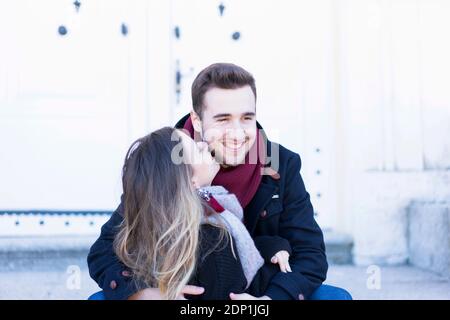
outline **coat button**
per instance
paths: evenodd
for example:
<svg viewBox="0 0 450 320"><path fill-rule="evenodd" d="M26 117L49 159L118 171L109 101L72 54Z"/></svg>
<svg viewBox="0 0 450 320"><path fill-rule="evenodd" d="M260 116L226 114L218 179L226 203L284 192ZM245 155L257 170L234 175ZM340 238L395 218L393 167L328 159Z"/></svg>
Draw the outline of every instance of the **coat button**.
<svg viewBox="0 0 450 320"><path fill-rule="evenodd" d="M305 299L303 294L299 294L299 300L305 300Z"/></svg>
<svg viewBox="0 0 450 320"><path fill-rule="evenodd" d="M126 270L125 270L121 272L122 276L126 277L130 277L131 276L131 272Z"/></svg>
<svg viewBox="0 0 450 320"><path fill-rule="evenodd" d="M261 211L261 214L260 214L262 218L266 217L267 213L267 212L265 209L262 213Z"/></svg>
<svg viewBox="0 0 450 320"><path fill-rule="evenodd" d="M117 284L115 280L112 280L110 283L110 288L114 290L117 286Z"/></svg>

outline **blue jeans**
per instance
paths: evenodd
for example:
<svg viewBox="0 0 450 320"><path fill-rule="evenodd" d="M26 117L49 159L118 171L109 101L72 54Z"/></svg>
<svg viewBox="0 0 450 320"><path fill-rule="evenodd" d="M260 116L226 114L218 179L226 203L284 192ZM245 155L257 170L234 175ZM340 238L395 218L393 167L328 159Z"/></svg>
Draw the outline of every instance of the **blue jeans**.
<svg viewBox="0 0 450 320"><path fill-rule="evenodd" d="M317 289L316 289L308 300L352 300L352 297L349 292L344 289L337 287L332 286L323 284Z"/></svg>
<svg viewBox="0 0 450 320"><path fill-rule="evenodd" d="M323 284L315 291L314 291L309 300L352 300L352 295L344 289L328 285ZM95 293L88 298L88 300L105 300L105 297L103 291L98 291L100 292Z"/></svg>

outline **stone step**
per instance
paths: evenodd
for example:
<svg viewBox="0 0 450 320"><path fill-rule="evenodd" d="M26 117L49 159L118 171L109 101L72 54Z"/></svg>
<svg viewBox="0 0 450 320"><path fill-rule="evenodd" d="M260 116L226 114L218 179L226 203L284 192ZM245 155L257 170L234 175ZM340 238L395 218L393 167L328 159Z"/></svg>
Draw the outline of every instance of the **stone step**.
<svg viewBox="0 0 450 320"><path fill-rule="evenodd" d="M352 256L353 242L352 238L349 235L331 230L324 230L324 238L326 249L327 258L329 264L336 264L340 265L347 264L352 264L353 262Z"/></svg>
<svg viewBox="0 0 450 320"><path fill-rule="evenodd" d="M61 263L66 264L67 261L85 261L90 248L96 239L96 237L88 236L61 236L41 237L16 237L12 238L6 237L0 237L0 271L19 271L24 269L33 270L44 270L47 268L54 269L55 265Z"/></svg>
<svg viewBox="0 0 450 320"><path fill-rule="evenodd" d="M418 201L413 201L408 208L408 238L409 260L411 264L426 270L435 272L450 279L450 202Z"/></svg>
<svg viewBox="0 0 450 320"><path fill-rule="evenodd" d="M18 237L12 238L4 237L0 237L0 270L16 270L25 268L32 268L45 269L47 265L69 260L85 261L90 248L96 239L95 236L56 236L51 237ZM331 231L325 231L324 234L327 256L329 264L348 264L352 263L352 241L349 236Z"/></svg>

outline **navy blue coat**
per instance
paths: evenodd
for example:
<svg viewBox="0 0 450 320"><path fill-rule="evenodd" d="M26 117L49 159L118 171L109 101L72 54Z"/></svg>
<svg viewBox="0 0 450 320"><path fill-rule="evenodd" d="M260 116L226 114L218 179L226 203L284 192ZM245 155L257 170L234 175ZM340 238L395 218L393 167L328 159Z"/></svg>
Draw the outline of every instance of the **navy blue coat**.
<svg viewBox="0 0 450 320"><path fill-rule="evenodd" d="M288 273L274 272L275 265L266 264L258 273L252 286L251 292L265 294L274 299L292 300L298 299L300 294L307 299L325 280L328 267L322 231L314 219L313 210L309 195L300 174L301 162L299 155L278 144L279 154L279 166L277 175L264 175L260 185L255 195L244 211L245 224L252 237L262 239L266 236L277 236L286 240L290 243L292 253L289 259L292 272ZM87 259L90 275L104 291L106 299L126 299L137 291L128 274L126 267L118 260L113 250L113 239L118 226L123 219L122 214L122 205L120 205L109 219L102 227L100 236L92 246ZM177 122L176 128L182 128L188 116ZM270 284L263 288L259 288L259 282ZM271 141L267 142L269 157ZM262 129L259 123L258 128Z"/></svg>

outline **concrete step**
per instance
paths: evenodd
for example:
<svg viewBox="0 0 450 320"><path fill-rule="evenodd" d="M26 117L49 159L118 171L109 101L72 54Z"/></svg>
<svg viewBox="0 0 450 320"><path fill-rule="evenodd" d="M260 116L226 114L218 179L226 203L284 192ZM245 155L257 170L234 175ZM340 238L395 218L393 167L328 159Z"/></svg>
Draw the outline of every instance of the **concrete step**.
<svg viewBox="0 0 450 320"><path fill-rule="evenodd" d="M450 279L450 202L437 202L413 201L408 208L408 238L409 260L411 264L429 271L435 272Z"/></svg>
<svg viewBox="0 0 450 320"><path fill-rule="evenodd" d="M52 237L0 237L0 271L35 270L44 270L47 268L53 269L55 264L61 263L66 264L66 261L75 260L85 263L90 247L96 239L96 237L88 236L54 236Z"/></svg>
<svg viewBox="0 0 450 320"><path fill-rule="evenodd" d="M0 271L28 269L32 268L42 270L59 261L65 261L74 259L80 261L85 261L91 245L95 242L96 236L55 236L51 237L0 237ZM331 231L325 231L324 234L327 256L329 264L352 264L352 238L344 234Z"/></svg>
<svg viewBox="0 0 450 320"><path fill-rule="evenodd" d="M344 288L351 293L354 299L383 300L391 299L396 300L450 300L450 280L431 272L407 265L399 266L380 266L376 271L370 268L374 266L366 267L347 265L332 265L329 269L326 282L328 284Z"/></svg>
<svg viewBox="0 0 450 320"><path fill-rule="evenodd" d="M324 230L324 238L326 249L327 258L329 264L335 264L339 265L348 264L352 264L353 260L352 258L353 240L349 235L331 230Z"/></svg>

